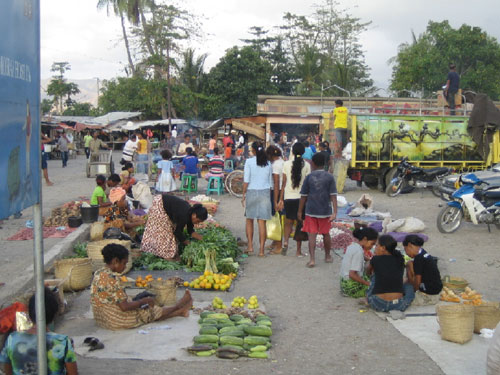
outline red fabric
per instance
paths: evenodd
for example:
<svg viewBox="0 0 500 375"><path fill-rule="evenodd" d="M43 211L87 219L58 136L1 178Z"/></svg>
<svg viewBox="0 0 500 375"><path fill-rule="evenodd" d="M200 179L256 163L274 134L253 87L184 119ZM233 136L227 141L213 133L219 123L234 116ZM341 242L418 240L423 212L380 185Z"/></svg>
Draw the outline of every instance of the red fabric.
<svg viewBox="0 0 500 375"><path fill-rule="evenodd" d="M331 222L329 217L325 218L319 218L313 217L306 215L302 229L302 231L307 233L328 234L331 227Z"/></svg>
<svg viewBox="0 0 500 375"><path fill-rule="evenodd" d="M16 312L27 312L27 306L19 302L15 302L15 303L0 311L0 333L6 333L17 328L15 326L16 322Z"/></svg>

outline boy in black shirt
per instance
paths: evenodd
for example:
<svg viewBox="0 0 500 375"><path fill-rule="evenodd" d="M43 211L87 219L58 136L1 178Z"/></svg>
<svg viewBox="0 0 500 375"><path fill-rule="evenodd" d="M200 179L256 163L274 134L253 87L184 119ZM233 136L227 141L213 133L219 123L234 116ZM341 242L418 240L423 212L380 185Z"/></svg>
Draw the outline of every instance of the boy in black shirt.
<svg viewBox="0 0 500 375"><path fill-rule="evenodd" d="M415 300L417 304L420 299L421 304L433 304L437 302L439 295L443 287L439 270L437 266L436 259L426 252L422 247L424 241L418 236L413 234L408 236L404 239L403 244L406 254L414 260L407 262L407 271L408 281L414 286L414 290L417 291Z"/></svg>

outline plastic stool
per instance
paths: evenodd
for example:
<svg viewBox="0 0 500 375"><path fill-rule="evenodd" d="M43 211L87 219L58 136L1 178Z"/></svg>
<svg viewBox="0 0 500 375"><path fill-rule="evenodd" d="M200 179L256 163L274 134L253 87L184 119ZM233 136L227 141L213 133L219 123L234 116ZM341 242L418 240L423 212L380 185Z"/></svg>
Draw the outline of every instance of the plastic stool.
<svg viewBox="0 0 500 375"><path fill-rule="evenodd" d="M196 175L186 175L184 172L182 176L181 185L179 191L186 191L189 193L188 194L192 192L197 192L197 183L198 179Z"/></svg>
<svg viewBox="0 0 500 375"><path fill-rule="evenodd" d="M207 188L207 195L210 195L211 192L215 192L219 195L223 194L223 184L222 177L209 177Z"/></svg>
<svg viewBox="0 0 500 375"><path fill-rule="evenodd" d="M235 169L234 168L233 160L225 160L224 165L224 170L227 172L231 172Z"/></svg>

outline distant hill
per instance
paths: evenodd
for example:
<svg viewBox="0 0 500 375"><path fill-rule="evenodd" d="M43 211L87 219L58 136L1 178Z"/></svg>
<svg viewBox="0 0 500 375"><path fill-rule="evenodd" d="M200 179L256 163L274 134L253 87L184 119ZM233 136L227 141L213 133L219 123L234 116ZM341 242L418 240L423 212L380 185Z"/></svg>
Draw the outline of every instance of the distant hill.
<svg viewBox="0 0 500 375"><path fill-rule="evenodd" d="M78 102L87 102L91 103L94 107L97 106L97 79L91 79L71 80L71 79L67 81L77 84L80 90L80 94L77 95L72 98ZM46 89L51 79L41 79L41 99L49 99L52 98L46 94Z"/></svg>

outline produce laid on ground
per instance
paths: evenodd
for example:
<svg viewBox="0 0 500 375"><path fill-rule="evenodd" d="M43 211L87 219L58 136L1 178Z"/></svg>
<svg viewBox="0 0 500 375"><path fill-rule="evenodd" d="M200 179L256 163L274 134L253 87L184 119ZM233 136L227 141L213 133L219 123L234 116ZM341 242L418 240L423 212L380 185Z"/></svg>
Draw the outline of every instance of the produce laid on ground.
<svg viewBox="0 0 500 375"><path fill-rule="evenodd" d="M234 261L240 254L236 239L229 230L220 226L210 225L205 228L196 231L204 237L202 241L193 240L182 249L181 258L182 261L190 271L199 272L205 272L208 262L210 267L209 271L216 272L222 272L226 274L238 272L238 263Z"/></svg>
<svg viewBox="0 0 500 375"><path fill-rule="evenodd" d="M44 219L44 226L51 227L55 227L66 226L68 223L68 218L72 216L80 216L80 207L83 202L81 201L72 201L62 205L61 207L57 207L51 210L51 217Z"/></svg>
<svg viewBox="0 0 500 375"><path fill-rule="evenodd" d="M207 210L209 214L213 215L216 213L218 206L220 202L217 200L211 197L206 195L201 194L193 197L188 202L194 205L195 204L202 204Z"/></svg>
<svg viewBox="0 0 500 375"><path fill-rule="evenodd" d="M458 296L453 290L448 288L449 287L444 286L442 291L440 294L440 300L448 302L460 303L461 302L466 305L471 305L478 306L483 304L482 295L468 287L465 288L465 291Z"/></svg>
<svg viewBox="0 0 500 375"><path fill-rule="evenodd" d="M186 287L194 289L210 289L224 291L229 290L234 279L238 275L235 273L231 273L228 275L220 273L214 273L210 271L205 271L203 275L193 279L191 282L186 281L182 284Z"/></svg>
<svg viewBox="0 0 500 375"><path fill-rule="evenodd" d="M186 349L193 354L202 357L207 357L215 355L220 358L227 359L236 359L240 357L259 358L265 359L269 357L268 352L271 346L272 326L272 320L263 312L259 310L252 312L247 311L239 307L228 308L219 309L219 306L224 306L223 301L217 297L212 302L212 306L206 310L201 311L199 321L200 327L199 334L193 338L194 345ZM257 296L252 296L248 300L257 300Z"/></svg>

